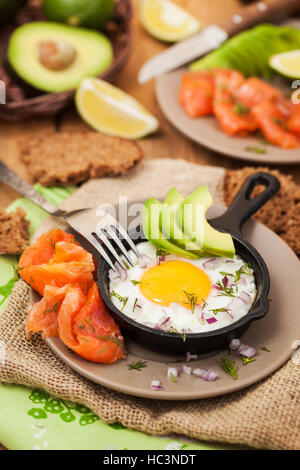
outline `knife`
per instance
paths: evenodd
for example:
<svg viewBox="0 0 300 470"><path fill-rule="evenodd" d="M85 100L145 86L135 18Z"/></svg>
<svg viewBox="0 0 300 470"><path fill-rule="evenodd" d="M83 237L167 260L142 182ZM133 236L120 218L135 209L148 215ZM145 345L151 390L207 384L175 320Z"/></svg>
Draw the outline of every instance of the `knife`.
<svg viewBox="0 0 300 470"><path fill-rule="evenodd" d="M226 20L223 24L219 25L214 24L206 27L201 31L195 35L171 47L147 61L142 67L138 76L138 82L142 84L154 78L171 71L189 62L198 58L212 50L217 48L230 37L261 22L281 20L287 17L298 9L300 9L300 0L265 0L263 1L257 1L250 5L242 7L232 16Z"/></svg>

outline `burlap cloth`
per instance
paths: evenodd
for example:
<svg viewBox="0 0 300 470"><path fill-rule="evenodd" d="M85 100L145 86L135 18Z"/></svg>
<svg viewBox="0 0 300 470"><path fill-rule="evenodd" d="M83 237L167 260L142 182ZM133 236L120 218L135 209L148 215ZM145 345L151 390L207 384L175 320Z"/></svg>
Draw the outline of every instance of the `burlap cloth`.
<svg viewBox="0 0 300 470"><path fill-rule="evenodd" d="M0 366L0 381L44 389L51 394L63 399L81 403L88 407L103 420L110 423L119 422L127 427L151 434L160 435L175 433L184 434L192 438L253 446L259 448L284 449L300 449L300 369L290 361L270 377L246 390L215 398L185 402L170 402L136 398L112 391L92 383L76 374L56 357L38 335L32 337L32 341L27 341L24 334L24 328L29 302L27 285L22 281L18 281L7 308L0 318L0 340L6 343L6 362ZM223 183L225 171L219 168L206 167L177 160L160 159L142 162L131 174L121 178L94 180L87 183L61 205L66 209L96 206L101 203L116 203L118 195L127 195L131 201L152 196L163 197L171 186L176 186L184 195L202 183L208 184L217 204L223 201ZM35 236L59 223L49 217L42 225Z"/></svg>

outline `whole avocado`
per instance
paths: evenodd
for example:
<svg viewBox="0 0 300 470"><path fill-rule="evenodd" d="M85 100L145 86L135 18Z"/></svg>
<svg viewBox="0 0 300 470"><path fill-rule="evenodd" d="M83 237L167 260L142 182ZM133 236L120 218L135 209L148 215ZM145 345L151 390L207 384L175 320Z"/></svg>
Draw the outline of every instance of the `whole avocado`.
<svg viewBox="0 0 300 470"><path fill-rule="evenodd" d="M64 23L74 27L78 26L96 29L103 29L112 16L114 8L114 0L43 0L43 9L47 20L60 23Z"/></svg>
<svg viewBox="0 0 300 470"><path fill-rule="evenodd" d="M12 19L12 18L18 9L24 1L25 0L0 0L0 24L5 24L3 23L7 22Z"/></svg>

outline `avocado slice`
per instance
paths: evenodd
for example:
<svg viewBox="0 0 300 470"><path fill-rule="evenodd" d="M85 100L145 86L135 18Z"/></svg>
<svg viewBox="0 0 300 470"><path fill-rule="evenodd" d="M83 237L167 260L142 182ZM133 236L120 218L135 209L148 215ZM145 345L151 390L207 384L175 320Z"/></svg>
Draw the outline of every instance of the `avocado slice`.
<svg viewBox="0 0 300 470"><path fill-rule="evenodd" d="M219 256L233 258L235 254L235 249L232 238L230 234L221 232L213 228L204 217L203 222L203 228L202 233L197 231L196 230L196 222L197 206L202 204L204 208L204 214L211 205L212 205L213 201L208 189L205 185L197 189L188 197L185 200L182 204L184 211L184 206L192 204L193 212L187 211L188 216L184 218L184 232L188 234L190 237L194 237L196 242L201 246L203 251ZM175 215L180 217L180 212Z"/></svg>
<svg viewBox="0 0 300 470"><path fill-rule="evenodd" d="M178 224L178 220L182 220L180 218L176 217L176 213L179 209L181 212L181 205L184 201L184 198L175 187L169 191L165 200L162 206L162 209L160 221L160 226L161 230L168 240L186 250L191 251L200 256L203 254L200 246L191 239L182 231L182 227Z"/></svg>
<svg viewBox="0 0 300 470"><path fill-rule="evenodd" d="M18 27L11 36L7 53L8 61L12 68L25 82L38 89L48 92L60 92L71 89L76 88L84 77L98 75L108 68L113 59L113 51L112 46L108 38L99 32L81 28L74 28L70 26L55 23L39 22L31 22Z"/></svg>
<svg viewBox="0 0 300 470"><path fill-rule="evenodd" d="M160 223L162 208L162 203L154 198L149 198L145 203L143 208L142 223L145 236L149 241L159 248L167 252L194 259L199 257L194 253L186 250L177 246L167 239L160 229Z"/></svg>

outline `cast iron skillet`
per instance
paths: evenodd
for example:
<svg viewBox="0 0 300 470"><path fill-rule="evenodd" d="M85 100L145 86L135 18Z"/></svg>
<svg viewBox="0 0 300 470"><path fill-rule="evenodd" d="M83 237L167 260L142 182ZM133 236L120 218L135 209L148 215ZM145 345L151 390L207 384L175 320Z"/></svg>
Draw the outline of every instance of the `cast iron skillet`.
<svg viewBox="0 0 300 470"><path fill-rule="evenodd" d="M245 221L249 218L272 197L280 189L280 183L275 177L267 173L260 172L250 176L246 180L231 205L223 215L209 221L214 228L232 235L237 253L247 262L249 262L254 272L257 290L256 299L250 311L242 318L225 327L208 332L198 333L189 333L184 336L167 332L142 325L131 319L121 312L112 302L108 293L108 275L109 267L105 260L100 259L98 269L98 284L100 293L104 301L121 328L125 332L135 341L152 350L159 352L167 352L184 353L188 351L192 353L204 353L222 348L228 345L232 339L239 338L249 326L253 320L258 320L267 314L269 306L268 297L270 285L269 272L263 259L253 246L242 236L241 229ZM135 235L133 238L133 232L129 233L136 244L145 240L140 226L134 231ZM250 197L253 190L256 185L265 185L264 191L254 198ZM137 239L136 233L140 234Z"/></svg>

